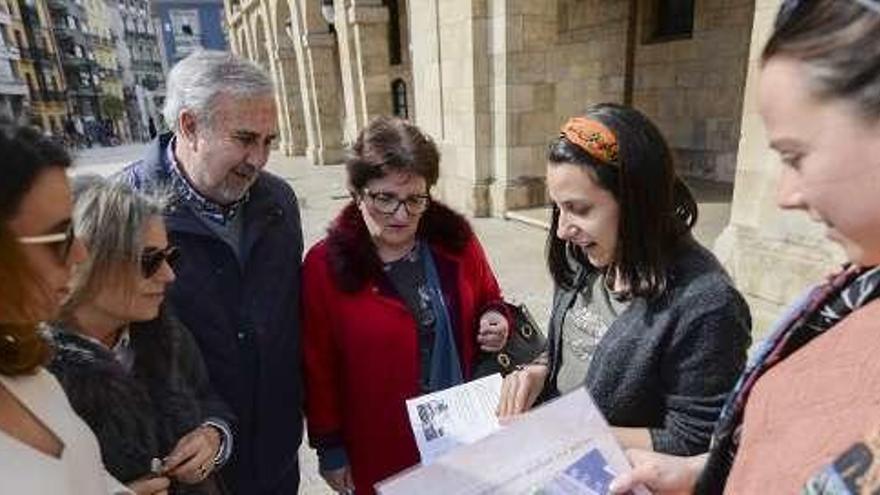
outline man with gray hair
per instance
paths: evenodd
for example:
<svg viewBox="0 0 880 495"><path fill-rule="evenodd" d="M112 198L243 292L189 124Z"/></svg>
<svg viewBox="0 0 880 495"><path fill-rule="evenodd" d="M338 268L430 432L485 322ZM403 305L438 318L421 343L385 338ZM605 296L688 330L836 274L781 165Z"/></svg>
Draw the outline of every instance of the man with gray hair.
<svg viewBox="0 0 880 495"><path fill-rule="evenodd" d="M303 245L299 211L294 191L281 179L263 171L276 133L276 113L272 83L267 74L254 64L227 52L199 51L180 61L169 73L163 114L171 132L160 136L150 144L146 156L121 172L121 178L141 190L169 189L173 200L165 215L171 243L178 247L184 259L170 293L170 301L177 315L193 333L203 355L213 385L237 416L231 462L221 471L233 494L296 494L299 481L297 454L302 435L299 318L300 268Z"/></svg>

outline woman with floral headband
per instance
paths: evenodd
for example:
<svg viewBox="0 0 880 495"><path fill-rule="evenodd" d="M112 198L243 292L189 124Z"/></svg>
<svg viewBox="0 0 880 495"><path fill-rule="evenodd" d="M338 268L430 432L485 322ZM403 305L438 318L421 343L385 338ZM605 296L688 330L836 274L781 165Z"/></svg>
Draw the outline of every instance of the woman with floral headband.
<svg viewBox="0 0 880 495"><path fill-rule="evenodd" d="M547 175L548 192L553 202L552 225L548 239L548 265L556 286L549 330L549 348L545 357L506 378L498 411L501 416L519 413L532 405L541 394L546 398L586 385L623 445L679 454L694 454L707 451L712 430L725 398L745 364L750 325L749 309L718 261L692 238L690 231L697 218L697 206L689 190L675 174L671 153L659 130L639 111L618 105L600 104L569 120L549 148Z"/></svg>

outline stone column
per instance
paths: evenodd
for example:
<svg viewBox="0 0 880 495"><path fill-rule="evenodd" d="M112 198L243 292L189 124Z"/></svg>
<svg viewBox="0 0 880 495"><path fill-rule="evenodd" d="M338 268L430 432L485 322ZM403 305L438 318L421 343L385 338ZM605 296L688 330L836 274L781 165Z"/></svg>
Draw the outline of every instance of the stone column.
<svg viewBox="0 0 880 495"><path fill-rule="evenodd" d="M545 203L545 158L547 141L557 133L562 119L556 112L557 92L556 64L562 60L555 58L557 38L557 0L533 0L529 2L508 0L494 2L489 14L494 35L491 41L490 56L493 76L490 82L493 125L492 130L492 184L490 189L493 214L500 215L509 210L539 205ZM565 65L574 64L575 60L568 59Z"/></svg>
<svg viewBox="0 0 880 495"><path fill-rule="evenodd" d="M301 36L301 49L297 51L301 73L301 92L308 139L306 154L312 162L319 165L339 163L344 160L344 151L342 141L342 129L341 86L339 81L338 66L334 35L328 32L308 32Z"/></svg>
<svg viewBox="0 0 880 495"><path fill-rule="evenodd" d="M284 151L288 156L305 154L307 140L306 136L299 76L297 68L297 61L295 52L292 46L288 43L276 49L273 55L276 71L276 85L280 92L280 99L283 103L283 107L279 107L279 115L286 123L286 131Z"/></svg>
<svg viewBox="0 0 880 495"><path fill-rule="evenodd" d="M749 302L753 317L754 339L762 336L784 308L810 284L822 280L824 274L843 259L842 251L824 237L823 228L810 220L802 212L784 212L775 205L776 185L781 165L777 156L769 147L758 111L757 85L760 72L760 54L764 44L771 31L773 20L780 4L780 0L758 0L755 9L741 126L742 131L738 154L732 210L730 223L715 244L715 251L734 278L737 286Z"/></svg>
<svg viewBox="0 0 880 495"><path fill-rule="evenodd" d="M489 202L491 127L491 112L489 94L489 65L488 61L489 35L486 0L412 0L409 4L411 33L419 33L411 37L412 54L413 94L415 102L415 122L435 139L442 154L441 176L434 193L457 209L481 216L490 214Z"/></svg>
<svg viewBox="0 0 880 495"><path fill-rule="evenodd" d="M390 66L388 48L388 11L381 0L335 0L336 26L341 64L340 65L344 92L345 114L345 137L347 142L351 142L370 119L379 115L391 114Z"/></svg>
<svg viewBox="0 0 880 495"><path fill-rule="evenodd" d="M276 48L269 46L269 54L266 63L270 72L273 85L278 125L278 138L276 142L277 149L278 149L287 156L291 156L291 131L289 126L288 109L287 111L288 104L286 90L282 75L282 71Z"/></svg>

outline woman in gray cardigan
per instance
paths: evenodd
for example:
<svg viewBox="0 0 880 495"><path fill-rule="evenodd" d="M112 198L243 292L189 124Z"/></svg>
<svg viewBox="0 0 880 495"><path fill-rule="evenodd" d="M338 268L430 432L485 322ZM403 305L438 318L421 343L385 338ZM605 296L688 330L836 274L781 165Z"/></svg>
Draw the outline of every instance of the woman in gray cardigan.
<svg viewBox="0 0 880 495"><path fill-rule="evenodd" d="M584 116L569 119L549 148L547 184L554 206L548 246L548 265L556 285L548 339L548 352L537 361L506 377L498 414L505 416L526 410L536 401L570 391L585 384L624 447L637 447L678 454L704 453L724 400L744 366L749 342L750 317L748 307L714 256L694 241L690 232L697 218L697 206L690 192L675 173L670 150L657 128L639 111L618 105L604 104L591 107Z"/></svg>

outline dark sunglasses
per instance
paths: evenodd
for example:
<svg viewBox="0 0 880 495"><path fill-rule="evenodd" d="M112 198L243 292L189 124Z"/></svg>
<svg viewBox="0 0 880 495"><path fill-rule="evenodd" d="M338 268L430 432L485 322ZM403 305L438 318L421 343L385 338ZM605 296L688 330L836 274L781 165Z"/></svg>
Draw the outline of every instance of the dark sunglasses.
<svg viewBox="0 0 880 495"><path fill-rule="evenodd" d="M145 248L141 256L140 261L141 274L145 278L150 278L158 272L163 262L167 262L172 269L175 269L180 260L180 252L178 248L174 246L169 246L164 249L152 248Z"/></svg>
<svg viewBox="0 0 880 495"><path fill-rule="evenodd" d="M73 224L72 223L67 226L64 232L35 236L29 236L19 237L18 240L21 244L30 245L42 245L53 246L51 249L55 255L62 263L66 261L70 253L75 237Z"/></svg>

